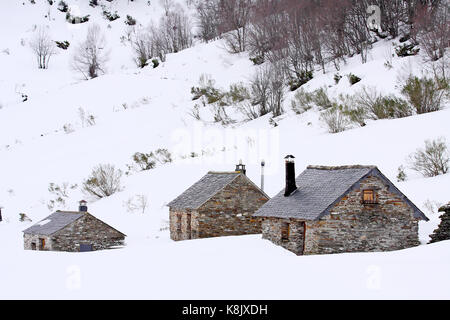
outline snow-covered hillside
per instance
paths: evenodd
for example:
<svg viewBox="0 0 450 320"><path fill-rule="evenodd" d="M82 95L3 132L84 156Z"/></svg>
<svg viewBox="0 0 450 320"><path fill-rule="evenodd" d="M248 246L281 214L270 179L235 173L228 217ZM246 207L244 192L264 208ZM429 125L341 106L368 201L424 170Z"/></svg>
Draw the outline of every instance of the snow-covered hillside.
<svg viewBox="0 0 450 320"><path fill-rule="evenodd" d="M43 0L33 4L28 1L3 0L0 4L0 202L4 221L0 223L0 274L7 275L0 284L0 298L223 298L256 299L338 298L449 298L450 242L445 242L392 253L350 254L316 257L297 257L255 236L192 241L188 243L173 243L169 240L167 203L209 171L230 171L241 158L247 165L248 176L259 185L261 159L266 161L265 191L272 197L284 186L283 158L287 154L295 154L297 174L309 165L341 165L352 164L375 165L395 183L398 167L406 164L406 158L427 140L444 137L450 142L450 108L437 112L393 120L369 121L366 126L335 134L328 133L314 108L298 116L289 108L293 93L289 93L285 102L287 113L275 119L278 126L271 125L269 116L224 127L211 121L199 121L190 115L195 104L192 100L191 87L197 86L201 75L210 75L217 87L226 89L233 84L248 81L257 70L246 53L230 55L221 40L206 44L198 43L193 47L171 55L157 68L136 68L129 43L120 38L126 35L125 17L128 13L144 26L159 19L164 12L158 1L116 1L108 4L112 12L117 11L122 18L112 22L103 19L100 7L91 8L85 0L65 1L78 9L81 15L90 15L90 22L79 25L67 24L64 14ZM23 230L50 214L48 204L54 197L48 190L49 184L75 183L79 187L72 191L64 209L76 209L78 201L86 197L80 187L95 165L111 163L125 172L135 152L149 152L159 148L169 149L175 161L152 170L123 177L123 191L89 204L89 212L127 234L127 248L79 255L73 254L23 251ZM386 55L392 55L392 41L385 39L374 44L366 64L362 64L357 56L348 59L339 74L357 74L363 80L352 87L348 81L333 82L335 71L330 65L326 74L316 71L314 79L303 87L310 91L326 86L330 95L350 94L364 86L373 86L383 93L399 94L397 79L407 72L419 75L425 72L422 57L392 58L392 69L385 68ZM408 180L397 185L431 220L420 224L420 240L424 245L439 222L437 211L428 212L429 204L443 204L450 201L450 174L427 179L412 171L408 171ZM77 43L84 39L88 26L95 21L105 32L111 54L107 74L88 81L81 80L69 65ZM28 44L36 26L47 25L53 39L72 43L68 50L58 50L47 70L39 70ZM144 214L127 212L125 202L137 195L147 195L149 204ZM79 113L95 116L95 126L85 126ZM25 213L34 222L19 222L19 213ZM200 156L194 158L188 157L193 151ZM28 95L28 101L23 102L22 94ZM177 0L190 12L184 1ZM24 288L47 288L38 291Z"/></svg>

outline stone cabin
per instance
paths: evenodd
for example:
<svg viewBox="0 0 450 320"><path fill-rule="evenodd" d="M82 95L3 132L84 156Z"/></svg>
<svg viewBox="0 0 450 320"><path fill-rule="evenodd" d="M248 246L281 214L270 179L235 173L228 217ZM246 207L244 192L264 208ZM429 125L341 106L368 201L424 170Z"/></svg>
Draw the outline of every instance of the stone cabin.
<svg viewBox="0 0 450 320"><path fill-rule="evenodd" d="M70 212L68 211L57 211L24 231L24 250L51 251L82 252L101 250L123 245L126 235L122 233L88 213L85 201L81 201L79 211Z"/></svg>
<svg viewBox="0 0 450 320"><path fill-rule="evenodd" d="M184 193L168 204L170 211L170 237L174 241L214 237L256 234L261 234L261 219L252 216L256 210L269 200L268 196L246 176L245 165L238 165L235 172L210 172L189 188Z"/></svg>
<svg viewBox="0 0 450 320"><path fill-rule="evenodd" d="M271 241L298 255L329 254L349 252L365 252L398 250L419 245L418 230L418 221L423 220L428 221L427 217L374 166L344 166L338 167L310 166L295 179L294 157L289 155L286 159L286 188L264 205L255 213L255 217L263 218L262 225L263 238Z"/></svg>

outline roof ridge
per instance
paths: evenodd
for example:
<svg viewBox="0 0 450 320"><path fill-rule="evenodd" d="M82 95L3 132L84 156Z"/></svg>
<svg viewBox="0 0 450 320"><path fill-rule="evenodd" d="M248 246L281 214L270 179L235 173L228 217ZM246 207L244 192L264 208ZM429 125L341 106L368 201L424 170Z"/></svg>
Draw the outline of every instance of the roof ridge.
<svg viewBox="0 0 450 320"><path fill-rule="evenodd" d="M239 174L242 172L238 171L209 171L208 174Z"/></svg>
<svg viewBox="0 0 450 320"><path fill-rule="evenodd" d="M333 166L327 166L315 165L311 165L307 167L307 169L324 170L336 170L355 169L374 169L378 167L374 165L353 165Z"/></svg>

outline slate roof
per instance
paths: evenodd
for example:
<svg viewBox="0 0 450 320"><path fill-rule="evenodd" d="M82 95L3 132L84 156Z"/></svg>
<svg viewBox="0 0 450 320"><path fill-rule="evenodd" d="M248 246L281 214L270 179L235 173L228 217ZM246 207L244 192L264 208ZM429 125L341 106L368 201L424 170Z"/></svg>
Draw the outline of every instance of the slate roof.
<svg viewBox="0 0 450 320"><path fill-rule="evenodd" d="M49 236L61 230L75 221L84 216L84 213L76 212L67 212L57 211L29 228L23 231L26 234L32 234Z"/></svg>
<svg viewBox="0 0 450 320"><path fill-rule="evenodd" d="M294 218L304 220L318 220L329 213L329 210L349 192L359 186L359 182L369 175L377 176L386 182L389 187L389 191L398 195L412 207L416 218L429 221L427 217L402 193L382 174L376 166L348 166L336 167L310 166L296 178L296 182L298 189L292 193L289 197L284 197L284 189L277 195L262 206L254 215L260 217Z"/></svg>
<svg viewBox="0 0 450 320"><path fill-rule="evenodd" d="M199 208L206 202L241 175L249 180L253 184L244 174L236 171L232 172L210 172L203 177L179 196L166 206L177 209L190 209L194 210ZM255 184L255 188L259 188Z"/></svg>

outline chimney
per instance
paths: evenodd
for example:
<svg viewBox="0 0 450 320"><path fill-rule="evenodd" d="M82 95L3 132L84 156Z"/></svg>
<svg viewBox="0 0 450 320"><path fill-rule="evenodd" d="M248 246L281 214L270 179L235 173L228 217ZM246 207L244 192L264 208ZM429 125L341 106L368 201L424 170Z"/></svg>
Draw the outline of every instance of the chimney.
<svg viewBox="0 0 450 320"><path fill-rule="evenodd" d="M79 203L79 212L86 212L88 211L87 202L85 200L81 200Z"/></svg>
<svg viewBox="0 0 450 320"><path fill-rule="evenodd" d="M238 165L236 165L236 167L235 171L238 172L242 173L242 174L246 175L246 167L247 166L243 165L242 160L240 160Z"/></svg>
<svg viewBox="0 0 450 320"><path fill-rule="evenodd" d="M261 163L261 190L264 191L264 172L265 164L266 164L264 160L262 160Z"/></svg>
<svg viewBox="0 0 450 320"><path fill-rule="evenodd" d="M289 197L297 188L295 178L296 180L295 173L295 158L293 155L289 155L285 157L286 165L286 184L284 197Z"/></svg>

